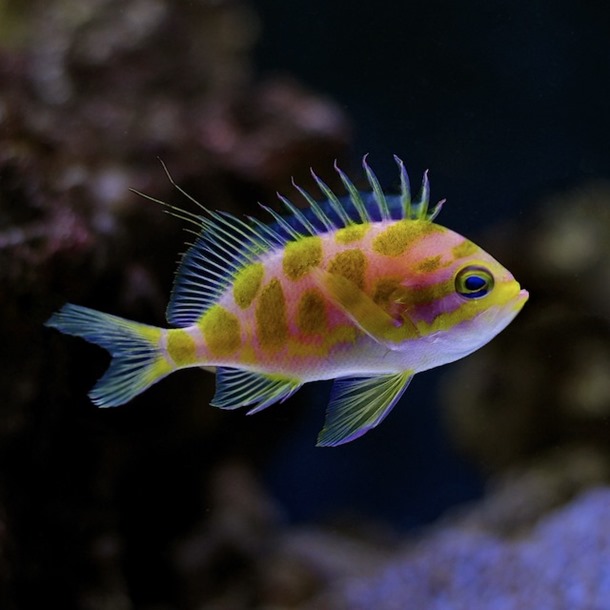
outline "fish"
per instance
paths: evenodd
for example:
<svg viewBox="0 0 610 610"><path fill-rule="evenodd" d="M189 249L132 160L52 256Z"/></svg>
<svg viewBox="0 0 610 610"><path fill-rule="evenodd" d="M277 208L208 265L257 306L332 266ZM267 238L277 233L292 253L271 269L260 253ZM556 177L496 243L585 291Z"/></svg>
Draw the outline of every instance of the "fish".
<svg viewBox="0 0 610 610"><path fill-rule="evenodd" d="M365 155L361 163L370 189L360 190L335 162L334 168L347 194L340 197L311 169L311 174L323 197L318 200L293 181L293 186L307 205L304 209L278 193L284 214L260 203L270 221L208 209L170 180L180 193L198 206L196 213L135 192L166 206L170 212L191 224L195 238L181 258L166 313L169 328L161 328L68 303L50 317L45 325L104 347L112 357L109 367L88 395L99 408L122 405L171 373L192 366L214 371L216 386L211 405L225 410L248 406L250 415L291 397L305 383L333 379L324 425L317 439L317 446L337 446L356 439L381 423L403 395L415 374L459 360L485 345L514 319L530 296L507 269L472 241L434 221L446 200L430 206L430 183L425 171L418 197L412 198L408 174L400 157L394 156L400 179L399 193L384 192Z"/></svg>

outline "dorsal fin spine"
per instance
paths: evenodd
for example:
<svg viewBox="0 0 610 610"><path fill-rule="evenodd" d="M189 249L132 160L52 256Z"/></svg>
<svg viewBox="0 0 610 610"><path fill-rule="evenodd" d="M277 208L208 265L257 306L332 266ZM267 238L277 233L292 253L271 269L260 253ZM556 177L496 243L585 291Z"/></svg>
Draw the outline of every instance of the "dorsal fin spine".
<svg viewBox="0 0 610 610"><path fill-rule="evenodd" d="M262 246L266 245L267 242L263 240L258 234L253 231L252 227L243 222L240 218L234 217L225 212L221 212L218 213L224 223L231 227L234 232L240 235L244 238L244 241L240 241L235 237L235 241L247 249L251 257L259 256ZM242 229L243 226L246 230Z"/></svg>
<svg viewBox="0 0 610 610"><path fill-rule="evenodd" d="M423 176L420 195L417 201L412 201L409 179L403 163L398 157L394 157L400 172L400 196L387 198L376 176L369 166L366 154L361 162L373 193L362 194L335 162L334 167L346 190L348 197L340 199L327 184L312 171L312 176L326 201L320 204L305 190L292 181L296 190L309 205L309 210L301 210L288 199L278 193L278 198L291 217L284 216L268 206L260 205L274 220L269 224L250 216L243 219L226 212L209 210L170 180L180 193L195 203L203 213L195 213L181 210L169 204L164 204L168 212L188 222L192 227L186 229L197 236L182 258L168 309L169 322L182 326L194 323L230 286L238 271L245 265L258 261L264 253L309 235L315 236L325 232L331 232L360 222L365 223L403 219L432 221L440 211L444 199L429 210L430 190L427 171Z"/></svg>
<svg viewBox="0 0 610 610"><path fill-rule="evenodd" d="M397 155L394 155L394 159L398 166L400 175L401 189L401 194L400 199L402 208L403 218L411 218L411 194L409 177L403 162Z"/></svg>
<svg viewBox="0 0 610 610"><path fill-rule="evenodd" d="M254 243L253 236L249 236L239 229L236 222L240 220L233 217L230 220L228 217L217 212L211 212L211 216L217 223L216 227L219 229L216 232L223 236L225 243L231 247L235 247L235 246L249 250L253 247ZM246 240L245 242L241 240L234 234L235 232L242 235ZM228 227L231 231L224 230L221 225ZM229 240L233 242L234 246L230 244ZM214 232L214 226L210 229Z"/></svg>
<svg viewBox="0 0 610 610"><path fill-rule="evenodd" d="M334 167L346 189L352 202L360 217L362 223L367 223L371 221L370 217L358 190L353 183L347 176L338 166L337 162L335 159Z"/></svg>
<svg viewBox="0 0 610 610"><path fill-rule="evenodd" d="M283 244L283 241L276 231L271 227L267 225L258 219L258 218L251 216L246 217L258 228L262 236L266 235L270 238L267 243L272 247L275 247Z"/></svg>
<svg viewBox="0 0 610 610"><path fill-rule="evenodd" d="M272 216L279 226L280 226L291 236L295 239L302 237L302 235L295 230L281 215L271 208L263 204L259 203L260 207Z"/></svg>
<svg viewBox="0 0 610 610"><path fill-rule="evenodd" d="M318 218L328 231L333 231L338 229L318 204L311 196L310 194L301 187L295 183L294 179L292 179L292 184L301 195L307 202L315 216Z"/></svg>
<svg viewBox="0 0 610 610"><path fill-rule="evenodd" d="M428 170L425 170L423 175L421 188L420 195L420 203L421 207L420 218L427 218L427 213L429 205L430 193L430 186L428 176Z"/></svg>
<svg viewBox="0 0 610 610"><path fill-rule="evenodd" d="M377 203L382 220L389 220L391 217L386 198L377 178L370 168L367 162L367 154L363 158L362 164L373 192L374 198Z"/></svg>
<svg viewBox="0 0 610 610"><path fill-rule="evenodd" d="M277 193L277 197L291 214L300 222L302 227L312 236L318 234L315 228L299 208L298 208L288 199L279 193Z"/></svg>
<svg viewBox="0 0 610 610"><path fill-rule="evenodd" d="M447 199L443 199L438 202L435 205L432 209L428 214L428 219L429 221L433 221L438 215L442 209L443 206Z"/></svg>
<svg viewBox="0 0 610 610"><path fill-rule="evenodd" d="M208 241L212 244L218 249L223 252L228 256L234 256L234 248L225 236L222 231L209 230L207 237ZM208 246L206 249L209 251L213 250Z"/></svg>
<svg viewBox="0 0 610 610"><path fill-rule="evenodd" d="M339 217L346 227L354 223L347 214L343 206L337 197L324 181L319 178L312 169L310 171L313 178L321 191L330 203L333 210Z"/></svg>

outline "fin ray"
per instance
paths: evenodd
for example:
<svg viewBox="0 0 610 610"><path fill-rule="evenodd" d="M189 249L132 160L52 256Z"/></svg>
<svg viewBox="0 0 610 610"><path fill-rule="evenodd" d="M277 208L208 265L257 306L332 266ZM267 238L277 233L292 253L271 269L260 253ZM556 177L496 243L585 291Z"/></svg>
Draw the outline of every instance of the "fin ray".
<svg viewBox="0 0 610 610"><path fill-rule="evenodd" d="M66 304L47 321L44 325L57 329L66 334L81 337L108 350L113 358L108 369L89 393L92 402L101 407L111 407L124 404L170 373L173 369L162 356L155 338L160 336L160 330L154 327L129 321L123 318L72 304Z"/></svg>
<svg viewBox="0 0 610 610"><path fill-rule="evenodd" d="M246 370L224 367L218 367L216 374L216 392L210 404L219 408L232 410L244 406L255 406L248 411L249 415L264 409L279 401L283 401L295 392L301 387L302 382L296 379L275 375L266 375Z"/></svg>
<svg viewBox="0 0 610 610"><path fill-rule="evenodd" d="M198 206L197 214L147 196L143 196L164 205L169 212L199 229L197 236L180 260L167 310L167 319L172 324L183 327L194 323L220 296L231 284L236 275L243 266L259 260L263 254L305 236L334 231L355 224L402 218L432 220L440 210L441 202L428 211L429 185L426 172L419 201L411 201L407 174L402 161L395 156L400 172L402 195L385 195L365 156L361 162L372 192L361 194L335 163L335 169L348 194L340 198L312 170L312 175L325 200L317 202L312 195L293 181L294 187L309 205L308 209L299 209L286 198L278 194L279 199L289 214L284 217L271 208L262 206L271 218L270 224L248 216L248 223L227 212L216 212L208 209L176 184L164 164L164 169L171 183L182 195ZM210 272L211 267L217 269L217 273Z"/></svg>
<svg viewBox="0 0 610 610"><path fill-rule="evenodd" d="M340 275L320 269L314 269L312 275L314 280L328 298L349 316L357 326L374 340L392 350L401 350L401 344L408 339L418 338L419 334L415 325L407 316L398 321L392 317L386 311L350 280Z"/></svg>
<svg viewBox="0 0 610 610"><path fill-rule="evenodd" d="M359 437L378 425L388 414L400 398L408 386L413 376L412 371L406 371L401 373L362 377L339 379L334 382L331 392L331 397L324 426L318 437L317 446L335 446L346 443Z"/></svg>

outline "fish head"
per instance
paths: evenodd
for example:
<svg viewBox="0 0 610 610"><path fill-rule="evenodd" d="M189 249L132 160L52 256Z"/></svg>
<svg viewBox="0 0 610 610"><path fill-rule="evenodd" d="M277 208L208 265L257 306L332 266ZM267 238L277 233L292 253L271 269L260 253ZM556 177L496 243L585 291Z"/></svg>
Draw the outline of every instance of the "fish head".
<svg viewBox="0 0 610 610"><path fill-rule="evenodd" d="M505 267L473 242L442 226L440 231L433 233L412 254L410 262L405 261L405 278L391 299L390 313L398 318L408 319L414 324L423 340L434 344L435 351L431 352L426 368L446 363L460 358L483 346L505 328L517 315L529 297L528 293Z"/></svg>

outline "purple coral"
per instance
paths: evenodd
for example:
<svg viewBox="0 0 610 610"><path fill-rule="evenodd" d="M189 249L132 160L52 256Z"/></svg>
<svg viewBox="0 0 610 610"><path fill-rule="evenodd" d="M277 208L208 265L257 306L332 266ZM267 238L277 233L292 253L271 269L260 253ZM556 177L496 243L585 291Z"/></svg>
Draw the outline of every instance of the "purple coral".
<svg viewBox="0 0 610 610"><path fill-rule="evenodd" d="M371 579L350 581L332 604L333 608L395 610L535 610L608 610L610 604L610 488L598 488L583 494L572 503L541 521L528 536L518 540L505 540L495 536L452 527L422 541Z"/></svg>

